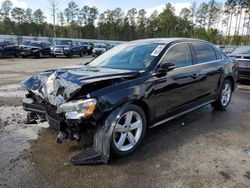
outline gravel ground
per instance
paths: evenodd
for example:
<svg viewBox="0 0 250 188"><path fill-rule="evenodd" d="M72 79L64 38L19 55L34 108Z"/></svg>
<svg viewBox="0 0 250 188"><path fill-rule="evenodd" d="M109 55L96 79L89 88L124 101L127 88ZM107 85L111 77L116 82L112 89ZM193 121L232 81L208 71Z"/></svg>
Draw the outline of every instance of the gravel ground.
<svg viewBox="0 0 250 188"><path fill-rule="evenodd" d="M68 162L71 157L83 149L91 147L87 140L85 144L74 142L66 142L60 146L55 143L57 133L49 129L46 122L35 125L28 125L24 124L26 115L21 106L21 99L25 93L19 85L20 81L29 75L43 70L87 62L92 58L88 58L28 59L8 59L0 60L0 177L0 187L196 187L250 187L250 90L250 86L240 85L234 94L231 105L225 112L215 111L209 106L188 114L167 124L149 130L141 147L130 156L119 159L112 159L108 165L74 166Z"/></svg>

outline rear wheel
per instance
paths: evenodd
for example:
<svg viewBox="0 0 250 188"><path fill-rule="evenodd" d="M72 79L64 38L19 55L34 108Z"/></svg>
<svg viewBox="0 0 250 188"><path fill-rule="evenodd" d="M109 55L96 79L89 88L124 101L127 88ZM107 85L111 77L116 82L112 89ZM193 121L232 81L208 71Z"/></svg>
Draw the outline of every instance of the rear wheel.
<svg viewBox="0 0 250 188"><path fill-rule="evenodd" d="M111 142L111 153L116 156L120 157L125 156L131 153L132 152L139 146L143 139L145 135L146 129L146 117L144 111L139 107L135 105L130 105L123 113L116 123L112 137Z"/></svg>
<svg viewBox="0 0 250 188"><path fill-rule="evenodd" d="M232 82L229 80L225 80L222 85L222 88L221 88L219 96L217 100L211 104L215 109L223 110L226 109L226 108L229 104L231 100L233 88L232 86Z"/></svg>

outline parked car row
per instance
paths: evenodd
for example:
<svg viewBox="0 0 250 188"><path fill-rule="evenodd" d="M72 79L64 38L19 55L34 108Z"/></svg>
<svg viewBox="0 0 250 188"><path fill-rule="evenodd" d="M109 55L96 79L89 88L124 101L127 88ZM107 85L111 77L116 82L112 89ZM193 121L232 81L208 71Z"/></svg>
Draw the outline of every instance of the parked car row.
<svg viewBox="0 0 250 188"><path fill-rule="evenodd" d="M59 56L65 56L70 58L75 55L82 57L86 54L89 55L93 55L93 57L99 56L99 55L112 48L115 45L107 44L94 44L90 42L81 41L83 42L81 42L73 40L59 40L53 45L47 41L26 41L21 45L16 44L8 41L0 42L0 58L11 56L19 57L20 56L24 58L32 56L37 58L41 58L44 56L56 57Z"/></svg>

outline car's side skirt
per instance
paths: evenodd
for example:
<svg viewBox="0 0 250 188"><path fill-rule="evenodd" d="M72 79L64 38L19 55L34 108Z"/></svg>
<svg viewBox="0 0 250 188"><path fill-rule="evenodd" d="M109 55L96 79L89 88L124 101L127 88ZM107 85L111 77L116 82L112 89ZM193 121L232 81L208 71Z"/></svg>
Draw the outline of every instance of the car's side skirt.
<svg viewBox="0 0 250 188"><path fill-rule="evenodd" d="M211 100L205 103L203 103L199 105L189 109L177 114L162 120L156 123L149 127L150 128L152 128L167 122L181 116L193 111L200 108L212 103L213 102L216 100Z"/></svg>

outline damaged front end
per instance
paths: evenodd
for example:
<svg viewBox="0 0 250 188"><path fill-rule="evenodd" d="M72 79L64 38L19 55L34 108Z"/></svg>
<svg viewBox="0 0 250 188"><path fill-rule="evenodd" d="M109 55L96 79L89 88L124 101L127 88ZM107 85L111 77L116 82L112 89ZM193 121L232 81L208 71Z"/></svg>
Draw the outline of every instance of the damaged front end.
<svg viewBox="0 0 250 188"><path fill-rule="evenodd" d="M113 132L114 124L121 114L124 107L122 106L114 110L110 113L105 112L104 105L99 106L98 96L92 96L92 92L96 91L109 86L116 84L134 77L135 73L124 73L97 69L84 66L69 69L65 69L46 71L31 77L22 82L22 86L28 90L28 93L23 101L23 106L26 111L28 111L28 123L34 123L38 119L47 120L50 126L57 129L59 133L56 139L57 143L62 143L64 139L79 140L81 139L82 133L89 129L95 129L94 142L92 150L84 151L70 160L74 164L82 164L107 163L109 159L109 151L111 136Z"/></svg>

